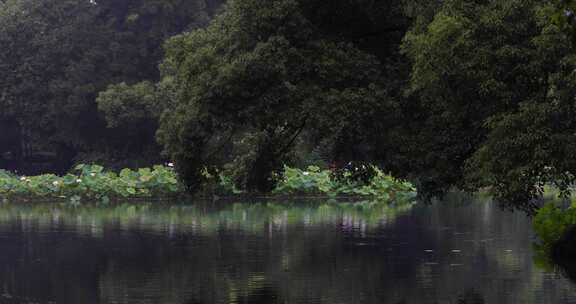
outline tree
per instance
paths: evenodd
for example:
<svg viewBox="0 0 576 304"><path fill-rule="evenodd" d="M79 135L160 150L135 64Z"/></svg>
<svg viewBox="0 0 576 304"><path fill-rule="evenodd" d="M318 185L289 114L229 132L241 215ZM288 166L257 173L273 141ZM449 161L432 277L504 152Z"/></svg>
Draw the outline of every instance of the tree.
<svg viewBox="0 0 576 304"><path fill-rule="evenodd" d="M98 105L98 110L103 113L106 119L108 129L113 131L114 135L108 138L107 147L117 152L115 154L121 157L115 161L129 164L129 155L145 154L140 156L139 160L144 160L149 163L153 163L158 160L161 149L155 140L155 136L158 126L159 113L163 110L164 104L163 96L159 94L160 90L150 82L146 81L129 86L125 83L109 86L107 90L100 93L96 101ZM107 159L108 163L115 160Z"/></svg>
<svg viewBox="0 0 576 304"><path fill-rule="evenodd" d="M121 83L133 84L143 81L157 81L159 77L157 66L162 56L161 46L165 39L182 31L205 25L220 4L220 0L165 1L149 0L100 1L80 0L52 0L44 1L22 0L8 0L0 3L0 69L0 120L16 121L22 131L25 149L24 155L39 151L69 151L62 155L69 164L75 156L76 160L137 160L144 154L143 150L134 149L134 138L127 137L135 134L106 128L106 123L95 102L99 92L114 84ZM140 165L159 160L160 156L156 153L148 159L140 161ZM153 134L149 132L145 141L153 142Z"/></svg>
<svg viewBox="0 0 576 304"><path fill-rule="evenodd" d="M96 7L88 1L8 1L0 6L0 42L3 46L0 51L0 66L3 72L0 76L0 98L1 116L8 120L16 120L22 130L27 150L43 151L63 146L81 148L85 143L87 131L97 123L97 117L93 113L94 107L90 100L106 80L107 75L101 72L101 64L107 60L105 51L109 43L104 39L108 34L106 27L94 22L98 12Z"/></svg>
<svg viewBox="0 0 576 304"><path fill-rule="evenodd" d="M192 191L202 183L202 170L222 169L226 163L235 162L243 167L237 181L251 191L269 191L274 183L273 173L280 169L294 145L295 140L305 132L320 134L344 134L360 123L359 119L385 103L386 94L378 85L380 78L380 66L376 58L360 50L351 43L329 37L307 18L304 2L292 0L278 0L268 1L250 0L234 1L228 3L224 12L206 28L179 35L169 40L166 46L166 58L162 66L165 77L174 79L177 96L174 106L165 112L161 120L159 138L166 151L175 162L178 171Z"/></svg>
<svg viewBox="0 0 576 304"><path fill-rule="evenodd" d="M570 100L573 95L572 67L573 63L571 47L557 27L549 21L550 5L537 1L505 1L495 0L479 2L454 0L445 2L430 23L414 28L405 38L403 49L413 62L410 93L418 98L420 107L429 112L416 136L424 159L420 167L432 169L441 185L464 185L460 182L466 174L469 188L475 189L486 186L492 187L498 196L508 201L525 202L536 195L541 184L547 182L568 182L576 168L569 153L574 140L570 130L573 126L573 112Z"/></svg>

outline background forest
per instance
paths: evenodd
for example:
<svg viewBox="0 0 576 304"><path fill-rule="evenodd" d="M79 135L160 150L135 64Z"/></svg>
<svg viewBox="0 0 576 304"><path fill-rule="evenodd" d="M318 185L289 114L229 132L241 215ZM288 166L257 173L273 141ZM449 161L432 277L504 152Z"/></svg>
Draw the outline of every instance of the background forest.
<svg viewBox="0 0 576 304"><path fill-rule="evenodd" d="M228 0L80 0L5 0L0 3L0 168L32 174L42 171L65 172L75 163L97 163L113 167L138 167L169 161L174 162L180 177L191 190L205 182L206 174L226 172L239 188L260 192L271 191L284 164L300 167L309 165L342 166L348 162L371 163L396 176L415 181L420 192L432 196L453 187L469 190L489 188L501 199L524 200L537 196L545 183L553 183L565 190L574 180L576 172L576 107L576 61L571 24L575 21L571 1L501 0L457 0L435 1L413 0Z"/></svg>

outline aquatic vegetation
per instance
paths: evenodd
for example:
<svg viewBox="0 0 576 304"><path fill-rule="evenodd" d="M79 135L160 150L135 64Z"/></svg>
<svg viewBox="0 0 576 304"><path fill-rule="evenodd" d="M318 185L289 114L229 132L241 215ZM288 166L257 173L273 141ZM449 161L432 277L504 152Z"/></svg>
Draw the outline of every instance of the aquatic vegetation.
<svg viewBox="0 0 576 304"><path fill-rule="evenodd" d="M117 173L105 170L102 166L94 165L78 165L72 172L62 176L51 174L35 176L18 176L6 171L0 171L0 199L9 200L68 200L74 204L78 204L82 201L96 201L108 202L112 200L129 199L170 198L185 194L185 187L179 180L176 173L173 169L173 164L169 163L165 166L155 166L151 168L143 168L135 170L124 169ZM328 197L347 196L362 197L380 201L411 201L416 195L416 190L410 183L398 180L385 174L374 166L375 175L366 183L359 182L354 179L347 179L348 173L337 179L333 178L330 170L322 170L318 167L311 166L307 170L303 170L286 167L282 179L277 188L273 191L273 195L291 196L306 195L324 196ZM246 193L236 188L231 178L222 173L212 175L206 174L206 178L210 180L203 192L205 196L234 196Z"/></svg>
<svg viewBox="0 0 576 304"><path fill-rule="evenodd" d="M173 196L182 193L182 189L172 168L168 166L155 166L151 168L142 168L137 170L123 169L118 173L104 170L103 166L82 164L75 167L72 173L61 176L50 174L35 176L18 176L5 171L0 171L0 198L6 200L59 199L67 199L73 203L77 203L85 199L107 202L114 199L125 198L147 198Z"/></svg>
<svg viewBox="0 0 576 304"><path fill-rule="evenodd" d="M378 200L389 201L401 201L413 199L416 195L416 190L414 186L408 182L397 179L389 175L384 174L380 169L374 166L369 166L374 173L372 177L365 181L354 178L354 171L362 170L362 168L353 168L342 173L335 177L330 170L322 170L318 167L314 166L309 166L307 170L285 167L283 177L274 192L280 194L301 194L316 195L339 196L353 196L370 197Z"/></svg>

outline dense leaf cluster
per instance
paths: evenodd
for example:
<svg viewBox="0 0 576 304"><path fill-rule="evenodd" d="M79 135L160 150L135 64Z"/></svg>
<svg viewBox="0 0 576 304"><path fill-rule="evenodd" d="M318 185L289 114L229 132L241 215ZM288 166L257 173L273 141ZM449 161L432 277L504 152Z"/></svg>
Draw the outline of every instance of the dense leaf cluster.
<svg viewBox="0 0 576 304"><path fill-rule="evenodd" d="M118 172L106 170L101 165L76 165L72 173L61 176L46 174L35 176L19 176L7 171L0 170L0 199L8 201L45 200L63 200L78 204L84 201L110 202L126 199L166 199L185 195L183 184L179 180L171 164L133 170L126 168ZM311 167L306 171L285 167L280 181L272 192L276 195L313 195L327 197L349 196L366 198L381 202L409 202L416 196L416 190L410 183L398 180L375 169L376 175L366 184L358 183L347 174L340 180L332 179L330 170L321 170L317 167ZM230 177L224 174L212 175L205 171L205 178L212 183L204 184L202 189L194 189L208 196L230 196L246 193L234 186Z"/></svg>
<svg viewBox="0 0 576 304"><path fill-rule="evenodd" d="M413 185L407 182L395 179L395 178L385 174L377 168L370 166L375 173L368 181L357 180L353 170L344 173L338 178L334 178L333 172L326 170L322 170L316 166L311 166L304 170L286 167L276 189L274 189L274 193L283 194L294 194L340 196L347 196L370 197L375 200L398 202L411 201L416 195L416 190Z"/></svg>
<svg viewBox="0 0 576 304"><path fill-rule="evenodd" d="M305 15L299 3L293 0L271 1L229 1L225 11L206 28L174 37L166 45L167 52L163 67L166 77L173 78L177 92L175 106L164 113L158 137L177 165L178 171L192 187L201 182L201 170L205 167L217 167L232 162L243 169L238 181L245 189L265 192L273 189L272 172L281 169L299 136L307 132L311 135L339 138L356 129L364 115L381 106L380 100L387 97L378 84L380 73L377 58L348 43L326 38ZM237 144L231 139L240 139Z"/></svg>
<svg viewBox="0 0 576 304"><path fill-rule="evenodd" d="M422 154L439 160L431 168L449 173L440 175L446 184L455 184L472 188L491 187L500 198L520 203L541 195L545 183L555 183L563 190L572 182L576 166L573 150L576 139L572 132L574 125L574 54L572 42L563 30L551 20L556 8L548 2L536 1L494 1L476 3L465 1L446 1L429 23L414 28L404 37L403 50L413 62L410 91L422 108L428 111L421 134ZM425 160L423 167L430 166L431 162Z"/></svg>
<svg viewBox="0 0 576 304"><path fill-rule="evenodd" d="M46 1L24 0L8 0L0 2L0 106L0 124L5 121L14 122L20 127L20 145L0 147L0 154L7 152L21 154L16 158L25 158L35 153L47 151L55 153L69 165L74 159L78 161L96 160L108 163L133 165L148 164L158 161L160 148L154 141L155 123L136 121L129 129L120 124L106 124L103 116L110 108L109 94L103 97L102 113L97 110L96 98L107 86L123 82L131 84L141 81L156 81L159 77L157 66L162 56L162 42L176 33L206 25L220 1L144 0L117 1L113 0L52 0ZM130 97L123 97L118 103L125 105L126 110L137 112L138 102L123 101ZM142 115L135 113L125 116L139 116L126 123L131 123Z"/></svg>
<svg viewBox="0 0 576 304"><path fill-rule="evenodd" d="M47 174L36 176L17 176L0 170L0 198L7 200L27 200L34 199L67 200L77 204L82 200L109 202L110 200L142 198L159 198L172 197L182 194L183 190L178 182L177 177L173 169L169 167L159 166L152 168L142 168L136 171L128 169L124 169L118 173L105 171L103 167L95 165L77 165L74 173L70 173L63 176L58 176L51 174Z"/></svg>
<svg viewBox="0 0 576 304"><path fill-rule="evenodd" d="M58 1L7 0L0 3L0 81L0 126L19 126L23 144L14 150L25 155L30 150L57 150L64 158L136 165L161 161L160 150L174 163L180 179L189 191L203 188L213 176L226 176L225 181L234 191L265 192L274 190L285 165L302 168L314 164L338 169L348 162L370 162L395 175L415 181L420 193L439 194L454 186L472 190L488 188L504 200L520 204L540 195L544 185L553 183L566 193L576 177L575 106L574 1L499 0L393 1L353 0L230 0L222 6L222 1L143 0L105 1L70 0ZM12 156L11 151L0 146L0 155ZM14 143L13 135L0 143Z"/></svg>
<svg viewBox="0 0 576 304"><path fill-rule="evenodd" d="M331 178L336 181L342 182L351 181L360 185L366 185L370 183L374 177L376 177L379 173L379 169L376 167L368 163L353 161L355 162L349 162L345 165L340 167L335 166L331 171Z"/></svg>

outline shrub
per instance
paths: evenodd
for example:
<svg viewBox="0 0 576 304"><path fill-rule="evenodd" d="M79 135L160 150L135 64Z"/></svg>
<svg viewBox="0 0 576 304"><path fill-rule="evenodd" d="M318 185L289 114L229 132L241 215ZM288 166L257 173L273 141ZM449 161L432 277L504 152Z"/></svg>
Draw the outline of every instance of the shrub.
<svg viewBox="0 0 576 304"><path fill-rule="evenodd" d="M540 267L546 270L561 269L566 267L566 257L569 261L574 253L574 228L576 228L576 204L573 202L570 208L564 209L558 207L553 203L548 203L538 211L533 221L534 230L541 241L535 245L535 254L534 261Z"/></svg>
<svg viewBox="0 0 576 304"><path fill-rule="evenodd" d="M555 243L562 238L563 234L567 231L570 226L576 224L576 209L570 208L563 210L557 207L552 203L548 203L538 211L533 221L534 229L545 247L550 247Z"/></svg>

